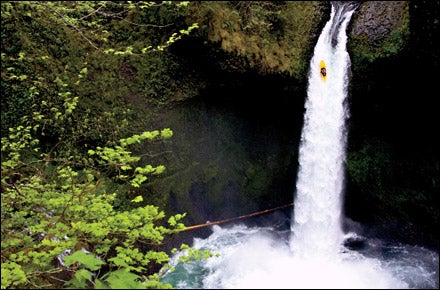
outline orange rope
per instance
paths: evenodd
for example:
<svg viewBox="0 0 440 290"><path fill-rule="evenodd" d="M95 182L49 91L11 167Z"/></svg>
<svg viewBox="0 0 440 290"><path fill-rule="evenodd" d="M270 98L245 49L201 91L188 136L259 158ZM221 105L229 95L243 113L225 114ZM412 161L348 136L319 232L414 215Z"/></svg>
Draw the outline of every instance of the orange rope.
<svg viewBox="0 0 440 290"><path fill-rule="evenodd" d="M261 211L249 214L236 217L232 218L225 219L217 221L205 223L206 224L200 224L192 226L187 227L181 230L182 231L186 231L209 226L214 225L220 224L232 221L234 220L246 218L254 216L259 215L273 211L291 206L294 204L292 203L285 205L274 208Z"/></svg>

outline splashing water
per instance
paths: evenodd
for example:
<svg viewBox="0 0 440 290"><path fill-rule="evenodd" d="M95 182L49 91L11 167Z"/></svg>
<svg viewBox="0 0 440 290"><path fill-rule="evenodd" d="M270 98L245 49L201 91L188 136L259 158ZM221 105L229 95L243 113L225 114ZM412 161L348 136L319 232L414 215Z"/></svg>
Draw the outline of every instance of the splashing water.
<svg viewBox="0 0 440 290"><path fill-rule="evenodd" d="M330 260L326 257L296 257L289 248L289 231L285 232L276 231L271 228L254 227L250 228L243 225L235 225L229 228L213 227L213 233L206 239L195 238L193 247L197 249L208 249L221 255L202 261L197 261L190 264L176 262L181 253L172 257L171 264L177 265L174 271L166 275L162 282L171 284L177 288L186 289L190 288L219 289L355 289L371 289L438 288L438 254L423 248L404 245L382 245L378 247L371 243L367 243L366 248L370 249L366 255L356 252L347 250Z"/></svg>
<svg viewBox="0 0 440 290"><path fill-rule="evenodd" d="M294 217L289 230L284 231L259 227L250 228L243 225L235 225L229 228L214 226L212 235L205 239L194 239L193 247L197 249L208 249L221 256L189 264L177 262L180 252L173 256L171 263L176 266L175 271L167 274L161 282L172 284L175 288L236 288L261 289L324 288L328 289L369 288L383 289L388 288L438 288L439 282L438 254L421 247L381 243L377 244L353 233L343 234L341 224L346 138L345 124L349 114L346 102L350 59L346 49L346 27L357 5L353 2L332 2L332 10L330 19L324 28L318 40L310 65L308 93L299 156L299 169L296 187ZM363 249L355 251L344 247L344 240L357 239L364 243ZM320 76L321 59L326 64L326 79Z"/></svg>

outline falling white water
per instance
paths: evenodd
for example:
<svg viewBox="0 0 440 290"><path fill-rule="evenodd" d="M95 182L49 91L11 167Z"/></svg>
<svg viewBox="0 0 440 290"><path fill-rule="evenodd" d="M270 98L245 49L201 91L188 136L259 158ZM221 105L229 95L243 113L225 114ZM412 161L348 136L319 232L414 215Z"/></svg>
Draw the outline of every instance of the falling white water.
<svg viewBox="0 0 440 290"><path fill-rule="evenodd" d="M331 17L325 26L317 42L310 65L308 94L305 106L306 109L299 153L299 169L296 187L294 218L292 224L292 234L291 248L294 253L306 257L328 255L332 256L337 253L343 239L343 233L341 227L341 210L343 189L346 142L345 124L349 114L346 104L348 76L350 61L346 48L346 28L354 11L354 7L348 11L343 11L344 6L332 5ZM320 64L321 60L325 61L327 74L325 82L320 75Z"/></svg>
<svg viewBox="0 0 440 290"><path fill-rule="evenodd" d="M345 124L349 114L346 104L348 77L350 61L346 48L346 28L356 6L353 2L332 2L331 18L324 28L319 38L310 65L308 94L299 157L299 166L294 206L294 217L290 227L284 231L268 227L247 227L241 224L226 228L212 226L213 233L206 239L194 238L194 249L208 249L220 256L190 263L178 263L179 257L185 252L176 252L170 263L175 266L175 271L165 275L161 282L168 283L177 288L278 289L373 289L426 288L438 289L439 259L438 253L420 247L379 242L350 233L344 236L341 224L346 139ZM354 250L344 247L344 239L361 239L364 248ZM320 78L319 71L321 59L326 63L327 77L325 82Z"/></svg>

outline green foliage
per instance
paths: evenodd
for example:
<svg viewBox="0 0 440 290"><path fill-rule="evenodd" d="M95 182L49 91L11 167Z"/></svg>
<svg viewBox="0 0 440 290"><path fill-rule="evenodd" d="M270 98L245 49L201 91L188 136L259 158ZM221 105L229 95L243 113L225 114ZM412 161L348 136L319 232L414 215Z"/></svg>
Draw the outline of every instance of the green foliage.
<svg viewBox="0 0 440 290"><path fill-rule="evenodd" d="M84 251L80 250L72 254L63 258L65 266L70 266L78 261L83 267L92 271L95 271L99 269L102 264L104 264L104 262L90 254L86 254Z"/></svg>
<svg viewBox="0 0 440 290"><path fill-rule="evenodd" d="M139 187L141 183L145 182L147 179L146 175L150 174L159 175L165 171L165 167L161 165L154 167L148 164L143 167L134 167L133 164L139 161L141 157L135 156L131 156L131 152L126 149L127 146L140 143L144 140L152 140L160 138L165 139L172 137L172 129L166 128L159 132L158 130L144 132L140 135L136 134L128 138L118 140L120 144L112 148L108 147L96 147L96 150L89 149L87 153L91 156L97 155L101 158L96 162L100 165L103 165L110 169L112 168L117 171L117 178L120 180L129 180L130 184L135 187Z"/></svg>
<svg viewBox="0 0 440 290"><path fill-rule="evenodd" d="M134 146L172 137L173 133L170 128L139 133L126 138L131 110L114 95L111 85L120 86L118 74L106 79L101 77L101 71L112 73L127 61L126 57L142 50L141 41L128 38L114 41L121 27L143 27L142 34L158 29L162 26L141 25L145 17L155 15L150 9L157 11L167 6L166 15L185 8L186 2L153 3L149 2L38 2L16 1L2 3L2 119L1 180L2 288L60 288L64 287L83 288L166 288L171 285L162 284L157 273L162 266L167 267L168 255L163 249L164 237L182 230L184 214L175 215L166 220L165 213L155 206L148 204L144 195L132 196L133 190L146 181L149 175L159 175L165 171L164 165L138 164L141 158L132 154ZM151 40L152 47L149 51L160 51L196 28L196 24L168 36L144 38L142 45ZM111 48L124 53L110 54L101 53ZM122 182L126 185L122 188L117 186Z"/></svg>
<svg viewBox="0 0 440 290"><path fill-rule="evenodd" d="M79 141L104 145L129 134L128 129L129 118L139 113L139 102L148 99L150 95L139 96L136 92L140 90L129 83L138 80L132 77L137 72L131 72L132 62L144 68L149 66L165 49L197 28L197 23L189 24L187 29L177 29L185 24L182 19L187 2L138 2L134 3L124 2L89 1L73 2L44 2L18 1L14 2L2 2L2 94L2 134L6 133L9 128L20 122L21 116L56 108L63 104L65 95L58 95L69 92L72 96L81 96L81 102L77 104L79 110L73 111L72 119L77 119L67 126L50 123L46 124L45 142L51 142L50 147L61 141L57 146L68 146ZM136 68L139 72L139 80L145 81L157 79L157 74L150 76L140 68ZM169 85L162 81L158 86L161 91L156 93L169 97L165 92ZM169 90L175 92L179 85L177 81ZM29 93L34 87L38 91L38 95ZM137 112L130 110L131 101L135 101L133 105ZM109 55L104 52L109 50L116 52ZM60 116L60 112L53 112L53 116ZM170 73L164 69L163 73Z"/></svg>
<svg viewBox="0 0 440 290"><path fill-rule="evenodd" d="M134 197L132 205L128 210L122 211L116 209L118 192L109 193L102 189L101 173L95 166L79 167L75 160L75 156L59 159L51 158L50 154L41 151L37 146L39 142L33 135L31 123L37 124L45 119L36 114L36 118L23 118L23 124L11 130L11 135L2 138L2 270L2 288L17 287L36 287L47 284L58 288L64 274L70 272L74 278L65 285L78 288L105 286L112 288L119 288L123 284L137 288L142 284L142 288L165 286L160 284L159 277L149 273L154 265L161 265L168 262L169 258L167 254L159 249L165 235L173 234L185 227L181 222L186 214L180 214L170 217L166 223L163 221L165 214L154 205L144 205L142 196ZM131 185L138 186L138 176L146 176L150 174L159 174L165 170L163 166L153 167L149 165L142 167L133 166L140 158L131 155L126 146L138 140L172 136L171 130L165 129L160 132L147 132L120 140L121 144L112 148L108 147L96 148L91 155L98 154L101 158L97 164L116 167L126 172L129 166L135 174ZM49 175L49 167L56 166L56 176ZM71 256L61 258L66 251L76 250ZM94 254L86 254L81 249L86 250ZM65 111L59 118L65 118Z"/></svg>
<svg viewBox="0 0 440 290"><path fill-rule="evenodd" d="M154 47L150 45L142 48L137 52L134 51L134 47L129 45L120 50L113 48L105 48L109 41L114 35L112 29L112 20L116 20L121 23L121 19L133 26L149 26L160 27L160 25L146 25L137 19L143 11L157 7L168 6L172 9L181 9L187 6L188 2L178 2L166 1L161 3L142 1L135 2L127 1L114 2L102 1L85 1L64 3L56 1L52 2L34 2L24 1L20 4L12 3L5 3L4 8L8 18L12 15L11 11L14 9L14 5L21 6L26 6L26 17L34 17L45 13L47 20L56 24L60 24L72 30L76 33L90 45L95 49L104 51L104 53L113 53L116 55L129 55L135 53L145 53L151 51L160 51L167 47L179 39L184 35L188 35L192 30L198 27L196 22L186 29L182 29L170 35L167 41L163 44Z"/></svg>
<svg viewBox="0 0 440 290"><path fill-rule="evenodd" d="M25 284L27 279L26 278L26 274L22 269L20 265L14 262L9 262L11 263L2 263L1 266L1 288L4 289L10 286L13 287L17 287L17 286Z"/></svg>

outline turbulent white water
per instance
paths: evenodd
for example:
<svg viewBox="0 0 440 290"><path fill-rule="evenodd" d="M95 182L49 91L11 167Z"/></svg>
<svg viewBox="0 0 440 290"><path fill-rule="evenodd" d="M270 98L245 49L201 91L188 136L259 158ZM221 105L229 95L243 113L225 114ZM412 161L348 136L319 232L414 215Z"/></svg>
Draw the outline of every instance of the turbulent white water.
<svg viewBox="0 0 440 290"><path fill-rule="evenodd" d="M193 247L199 249L209 249L221 256L187 264L177 263L178 256L184 253L177 253L172 259L172 264L176 265L175 271L165 275L162 282L171 284L177 288L201 288L296 289L315 288L335 289L374 288L378 289L417 288L438 288L438 254L421 247L380 243L352 233L343 234L341 224L346 138L345 125L349 112L346 106L347 89L350 60L346 48L346 27L355 8L350 4L332 3L331 18L324 28L318 40L310 66L308 94L299 157L300 168L298 173L294 205L294 216L290 229L284 231L271 228L254 227L250 228L239 224L228 228L214 226L212 235L205 239L194 239ZM344 246L344 242L350 239L361 241L362 247L353 251ZM326 82L321 79L319 69L321 59L325 61L327 68Z"/></svg>
<svg viewBox="0 0 440 290"><path fill-rule="evenodd" d="M372 243L368 243L367 247L376 251L369 254L376 257L368 257L356 252L347 250L332 260L317 256L305 258L295 256L289 248L288 235L275 231L270 228L249 228L243 225L236 225L230 228L213 227L213 234L206 239L195 239L193 247L200 249L208 249L221 255L201 262L194 262L190 264L181 263L177 265L175 271L167 275L163 281L181 289L195 288L214 289L371 289L438 288L438 254L422 248L404 245L382 245L378 248ZM173 257L172 265L178 258L179 254Z"/></svg>

